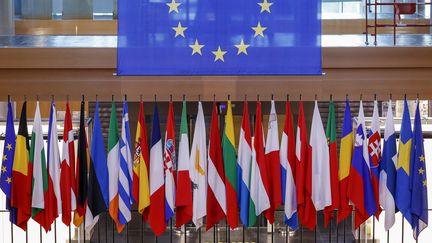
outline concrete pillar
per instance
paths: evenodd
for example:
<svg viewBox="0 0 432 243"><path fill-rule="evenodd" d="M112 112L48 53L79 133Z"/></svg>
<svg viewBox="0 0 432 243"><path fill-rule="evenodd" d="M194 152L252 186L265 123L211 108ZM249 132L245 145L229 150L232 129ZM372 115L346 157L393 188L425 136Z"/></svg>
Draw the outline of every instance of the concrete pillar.
<svg viewBox="0 0 432 243"><path fill-rule="evenodd" d="M52 0L22 0L21 10L22 18L27 19L51 19L52 17Z"/></svg>
<svg viewBox="0 0 432 243"><path fill-rule="evenodd" d="M93 1L91 0L63 0L63 16L62 14L63 19L92 19L93 17Z"/></svg>
<svg viewBox="0 0 432 243"><path fill-rule="evenodd" d="M15 34L15 30L14 17L15 16L14 11L14 0L1 0L0 3L0 35L13 35Z"/></svg>

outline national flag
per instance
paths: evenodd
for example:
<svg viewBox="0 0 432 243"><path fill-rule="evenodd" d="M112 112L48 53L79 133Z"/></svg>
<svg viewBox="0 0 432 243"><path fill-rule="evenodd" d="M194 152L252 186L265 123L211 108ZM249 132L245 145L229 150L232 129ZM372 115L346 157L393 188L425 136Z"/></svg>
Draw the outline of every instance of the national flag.
<svg viewBox="0 0 432 243"><path fill-rule="evenodd" d="M348 186L348 198L351 200L355 207L355 230L372 215L374 215L377 211L374 191L371 179L371 173L370 169L368 148L365 125L365 121L362 100L360 102L359 114L357 120L357 127L355 137L355 145L353 153L352 164L350 171Z"/></svg>
<svg viewBox="0 0 432 243"><path fill-rule="evenodd" d="M5 193L6 199L6 208L9 212L9 219L12 224L17 224L17 209L11 206L11 202L12 178L12 170L14 162L15 144L16 137L15 132L13 116L12 105L10 100L8 100L8 106L5 135L3 153L1 169L0 174L0 186L1 190Z"/></svg>
<svg viewBox="0 0 432 243"><path fill-rule="evenodd" d="M396 165L397 161L396 139L393 115L392 108L392 103L391 99L388 103L387 115L386 118L384 134L384 144L383 148L382 159L379 165L380 172L379 183L379 197L381 205L385 211L384 227L387 232L394 224L395 220L395 214L397 210L395 205L396 183Z"/></svg>
<svg viewBox="0 0 432 243"><path fill-rule="evenodd" d="M377 210L374 216L378 219L380 214L382 210L379 203L379 165L381 162L381 137L379 117L378 110L378 103L375 99L371 127L369 134L368 143L368 149L370 161L371 178L376 202L376 206Z"/></svg>
<svg viewBox="0 0 432 243"><path fill-rule="evenodd" d="M256 221L256 210L255 205L251 198L250 192L251 184L250 177L251 179L251 171L252 149L252 142L250 130L250 122L249 118L248 105L247 101L244 101L244 107L243 112L241 130L240 128L239 144L237 162L237 181L238 189L237 193L240 210L240 218L243 224L247 227L255 225Z"/></svg>
<svg viewBox="0 0 432 243"><path fill-rule="evenodd" d="M300 100L297 128L296 141L296 176L295 180L296 186L297 206L298 216L301 224L306 227L312 230L315 228L316 222L316 210L314 204L312 200L312 160L311 149L307 137L307 130L304 114L303 104Z"/></svg>
<svg viewBox="0 0 432 243"><path fill-rule="evenodd" d="M329 148L327 142L327 140L319 110L317 100L315 100L315 105L312 120L310 142L311 150L312 172L312 200L314 204L316 211L322 210L327 207L332 205L332 197L330 173Z"/></svg>
<svg viewBox="0 0 432 243"><path fill-rule="evenodd" d="M220 132L218 122L218 117L216 109L216 102L213 102L213 108L211 121L209 145L208 154L208 167L207 172L208 176L207 199L207 205L206 230L208 230L216 224L225 217L226 213L226 199L225 178L225 174L223 164L223 158L221 145Z"/></svg>
<svg viewBox="0 0 432 243"><path fill-rule="evenodd" d="M175 198L176 214L176 227L180 227L185 224L189 222L192 218L192 186L190 177L189 172L190 168L189 159L190 154L189 153L188 125L187 123L186 100L183 100L183 105L181 117L180 134L180 138L178 158L177 163L177 180L176 195L182 195Z"/></svg>
<svg viewBox="0 0 432 243"><path fill-rule="evenodd" d="M57 125L56 110L54 101L52 101L50 114L48 136L47 156L48 176L48 183L47 200L45 206L45 216L47 221L46 224L51 224L58 216L62 211L61 197L60 188L60 171L61 167L58 135Z"/></svg>
<svg viewBox="0 0 432 243"><path fill-rule="evenodd" d="M116 110L116 106L114 100L112 102L110 119L108 137L108 148L107 163L108 169L109 199L109 213L116 225L117 231L120 232L124 229L124 225L120 225L118 220L119 204L119 197L118 192L120 159L119 136L117 119Z"/></svg>
<svg viewBox="0 0 432 243"><path fill-rule="evenodd" d="M334 210L339 208L340 197L339 186L338 171L339 167L337 146L336 137L336 124L335 109L333 99L329 103L329 111L326 130L326 134L329 150L330 175L331 194L331 198L332 204L324 209L324 224L326 228L328 224L332 219Z"/></svg>
<svg viewBox="0 0 432 243"><path fill-rule="evenodd" d="M417 242L419 234L428 226L428 202L427 187L426 164L424 149L422 129L421 119L420 115L419 106L419 102L417 99L417 106L415 115L413 135L413 142L411 158L411 166L412 164L411 177L412 192L411 203L412 225L414 238Z"/></svg>
<svg viewBox="0 0 432 243"><path fill-rule="evenodd" d="M176 161L175 131L174 116L172 101L170 101L169 105L167 122L166 127L165 139L164 150L164 168L165 190L165 220L167 224L174 214L176 193L175 177L174 177Z"/></svg>
<svg viewBox="0 0 432 243"><path fill-rule="evenodd" d="M76 227L79 227L83 223L86 212L88 193L88 180L89 162L91 161L89 155L87 137L86 131L85 116L85 110L84 108L85 104L84 99L81 103L80 114L80 121L78 137L78 145L77 158L75 172L76 203L76 208L74 212L74 217L73 222ZM69 153L72 153L72 150L69 150Z"/></svg>
<svg viewBox="0 0 432 243"><path fill-rule="evenodd" d="M29 138L27 124L27 103L25 100L22 107L18 132L16 139L14 158L14 162L12 168L12 180L13 182L11 188L11 206L17 209L17 226L26 231L27 229L27 223L31 216L32 184L33 167L30 162L29 153L30 149L29 142Z"/></svg>
<svg viewBox="0 0 432 243"><path fill-rule="evenodd" d="M85 217L85 227L87 231L92 229L99 219L99 215L107 210L109 203L109 177L106 154L99 115L99 104L96 100L94 119L93 120L93 131L92 138L90 162L88 180L88 199Z"/></svg>
<svg viewBox="0 0 432 243"><path fill-rule="evenodd" d="M118 185L119 203L119 207L118 216L119 224L123 226L128 223L131 219L131 207L133 202L132 197L132 170L133 162L130 145L131 141L129 124L129 120L128 105L126 99L123 102L122 126L120 144L120 159L119 176Z"/></svg>
<svg viewBox="0 0 432 243"><path fill-rule="evenodd" d="M296 173L295 140L294 135L293 121L290 103L289 101L286 101L286 111L284 127L282 134L280 152L281 175L282 195L283 200L284 204L284 221L290 228L294 230L298 228L297 207L296 191L296 187L294 179L294 176Z"/></svg>
<svg viewBox="0 0 432 243"><path fill-rule="evenodd" d="M48 183L47 167L46 162L41 120L39 105L39 101L37 100L31 139L30 156L30 164L31 162L33 167L32 186L32 218L37 222L44 228L47 233L51 228L51 218L49 214L49 206L50 202L48 198Z"/></svg>
<svg viewBox="0 0 432 243"><path fill-rule="evenodd" d="M207 162L206 139L206 130L203 111L201 102L199 100L198 105L198 111L196 119L195 127L191 151L190 158L190 170L189 172L192 183L193 193L193 206L192 221L198 230L203 224L203 220L206 215L206 208L207 186Z"/></svg>
<svg viewBox="0 0 432 243"><path fill-rule="evenodd" d="M62 145L62 149L60 173L60 184L61 204L62 222L67 226L69 226L71 221L71 212L76 209L76 197L77 191L75 177L75 165L74 134L72 128L72 123L69 102L67 102L66 105Z"/></svg>
<svg viewBox="0 0 432 243"><path fill-rule="evenodd" d="M353 134L352 119L351 115L349 101L347 97L345 107L340 146L338 179L339 181L339 207L337 215L337 223L339 223L351 214L352 210L352 207L349 202L348 193L348 188L350 169L352 158L354 144L353 143Z"/></svg>
<svg viewBox="0 0 432 243"><path fill-rule="evenodd" d="M225 176L225 185L227 205L227 213L226 211L227 223L231 229L235 229L238 225L238 197L237 193L238 187L237 182L236 159L235 137L234 134L234 125L232 111L232 107L231 100L227 100L227 113L225 117L225 126L222 141L223 156Z"/></svg>
<svg viewBox="0 0 432 243"><path fill-rule="evenodd" d="M395 198L396 206L403 215L406 220L412 225L411 204L411 200L412 196L410 183L411 167L410 161L412 148L412 134L410 116L406 99L404 102L404 108L400 132L399 143L398 156L396 170L396 196Z"/></svg>
<svg viewBox="0 0 432 243"><path fill-rule="evenodd" d="M158 111L156 101L154 107L152 127L152 131L151 136L152 136L150 153L150 176L149 180L150 184L150 204L149 208L148 221L151 228L156 236L160 235L164 232L166 228L165 209L165 197L164 174L164 162L163 157L161 135L160 128Z"/></svg>
<svg viewBox="0 0 432 243"><path fill-rule="evenodd" d="M134 202L137 204L138 212L143 215L143 219L147 219L148 215L148 207L150 204L149 174L149 159L148 142L146 129L146 125L144 115L144 107L142 99L140 103L140 108L138 116L137 128L136 132L134 154L132 186L132 193Z"/></svg>
<svg viewBox="0 0 432 243"><path fill-rule="evenodd" d="M259 215L271 207L270 202L269 194L265 187L266 184L269 185L269 180L267 172L267 168L265 160L264 149L264 143L262 123L261 110L261 102L257 101L255 125L252 150L252 155L250 185L250 189L251 199L254 206L255 204L255 216Z"/></svg>
<svg viewBox="0 0 432 243"><path fill-rule="evenodd" d="M265 161L268 179L267 181L263 181L270 200L270 208L265 211L264 214L268 221L272 224L274 223L274 218L275 210L280 206L282 202L281 185L281 172L279 152L279 138L278 133L279 133L277 117L274 100L272 98L271 103L271 108L268 123L268 128L266 141L265 148Z"/></svg>

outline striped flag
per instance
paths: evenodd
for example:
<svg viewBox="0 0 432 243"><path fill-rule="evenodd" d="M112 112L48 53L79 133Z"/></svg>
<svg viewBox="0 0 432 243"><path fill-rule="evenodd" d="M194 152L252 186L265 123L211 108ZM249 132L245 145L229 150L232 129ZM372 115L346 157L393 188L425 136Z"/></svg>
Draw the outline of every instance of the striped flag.
<svg viewBox="0 0 432 243"><path fill-rule="evenodd" d="M397 160L396 139L393 115L392 108L392 101L390 100L388 104L388 107L385 125L384 136L384 143L381 163L379 165L380 170L379 185L379 190L380 194L379 197L381 205L385 211L384 227L386 231L390 229L394 224L395 220L395 214L397 210L395 205L396 185L396 164Z"/></svg>
<svg viewBox="0 0 432 243"><path fill-rule="evenodd" d="M264 186L269 183L269 178L268 178L264 152L264 144L262 123L261 110L261 102L257 100L256 117L254 136L251 143L253 143L252 152L250 187L251 200L255 206L255 216L259 215L266 210L270 208L270 202L269 195Z"/></svg>
<svg viewBox="0 0 432 243"><path fill-rule="evenodd" d="M149 179L149 159L148 142L146 129L146 125L144 117L144 107L141 99L136 133L135 142L134 154L132 186L132 193L134 201L137 204L138 212L143 215L143 219L147 219L148 211L148 207L150 204Z"/></svg>
<svg viewBox="0 0 432 243"><path fill-rule="evenodd" d="M32 218L37 222L44 228L47 233L51 228L51 224L52 220L49 214L48 184L48 179L44 145L40 112L39 103L37 100L31 139L30 156L30 162L33 166L32 189Z"/></svg>
<svg viewBox="0 0 432 243"><path fill-rule="evenodd" d="M397 207L403 215L406 220L412 225L411 204L411 191L410 182L411 168L410 161L412 146L412 134L410 116L406 99L404 102L404 109L402 119L399 142L398 156L396 170L397 168L396 183L396 194L395 201Z"/></svg>
<svg viewBox="0 0 432 243"><path fill-rule="evenodd" d="M368 147L366 134L365 123L362 101L360 101L359 115L357 121L357 127L355 137L355 145L352 159L352 163L348 185L348 196L354 205L355 207L355 229L356 229L371 216L375 214L377 209L374 192L371 179L371 173L370 169Z"/></svg>
<svg viewBox="0 0 432 243"><path fill-rule="evenodd" d="M60 188L60 169L61 165L60 158L60 153L58 143L59 142L58 137L56 110L54 101L52 101L50 114L48 136L47 156L48 176L48 186L46 208L45 213L48 221L47 224L51 224L58 216L62 211L61 197Z"/></svg>
<svg viewBox="0 0 432 243"><path fill-rule="evenodd" d="M294 230L298 228L297 208L296 189L294 178L296 171L295 143L293 123L290 102L286 100L286 114L285 118L284 129L282 133L280 153L281 173L282 196L284 204L284 221L290 228Z"/></svg>
<svg viewBox="0 0 432 243"><path fill-rule="evenodd" d="M219 126L218 125L218 117L216 109L216 102L213 102L213 108L211 121L209 145L208 154L208 169L207 206L206 229L207 231L211 228L226 216L226 201L225 178L225 174L223 165L223 161Z"/></svg>
<svg viewBox="0 0 432 243"><path fill-rule="evenodd" d="M94 123L93 128L90 162L88 180L88 201L85 218L85 228L87 231L91 230L98 221L99 215L107 210L109 203L109 178L106 154L99 115L99 103L96 101L93 123Z"/></svg>
<svg viewBox="0 0 432 243"><path fill-rule="evenodd" d="M326 130L326 135L329 148L330 177L331 189L331 196L332 204L324 209L324 224L326 228L331 220L332 220L333 216L333 211L339 208L340 196L339 188L338 169L338 164L339 164L337 156L338 156L336 137L336 124L335 109L333 100L331 100L329 104L329 112Z"/></svg>
<svg viewBox="0 0 432 243"><path fill-rule="evenodd" d="M207 162L206 139L206 130L203 111L201 102L198 102L198 110L195 127L191 151L190 158L190 171L189 171L192 183L193 193L193 209L192 220L197 230L203 225L203 220L206 215L206 208L207 186Z"/></svg>
<svg viewBox="0 0 432 243"><path fill-rule="evenodd" d="M238 225L238 201L237 188L238 190L237 182L236 159L236 153L234 131L234 126L232 112L232 107L231 100L227 100L227 113L225 117L225 126L222 141L223 156L225 172L225 182L227 205L227 210L226 214L227 218L227 222L231 229L235 229Z"/></svg>
<svg viewBox="0 0 432 243"><path fill-rule="evenodd" d="M128 106L126 99L123 102L122 126L120 144L120 160L119 175L118 184L119 204L118 219L120 225L124 225L128 223L131 219L132 192L132 168L133 164L130 145L131 143L129 123Z"/></svg>
<svg viewBox="0 0 432 243"><path fill-rule="evenodd" d="M177 180L176 195L182 195L175 198L176 214L176 227L180 227L185 224L189 222L192 218L192 186L189 173L190 168L189 161L189 147L188 130L186 106L186 102L187 101L183 100L183 105L181 117L180 134L180 138L178 158L177 175Z"/></svg>
<svg viewBox="0 0 432 243"><path fill-rule="evenodd" d="M75 179L75 167L74 134L72 128L72 123L69 102L66 102L66 108L64 122L64 129L63 133L61 162L60 175L60 187L62 216L62 220L65 225L69 226L71 221L71 212L76 209L76 195L77 191Z"/></svg>
<svg viewBox="0 0 432 243"><path fill-rule="evenodd" d="M119 232L123 231L124 225L120 225L118 220L119 206L119 197L118 193L119 181L120 154L119 136L115 103L116 102L112 101L111 113L110 118L108 138L108 148L107 163L108 169L109 199L109 214L116 224L117 230Z"/></svg>
<svg viewBox="0 0 432 243"><path fill-rule="evenodd" d="M368 142L368 149L370 161L371 178L376 202L376 206L377 210L374 216L378 219L380 214L382 210L379 203L379 165L381 161L381 136L379 119L378 108L378 103L375 99L372 120L371 129L369 133Z"/></svg>
<svg viewBox="0 0 432 243"><path fill-rule="evenodd" d="M172 102L170 101L167 120L165 137L164 156L164 167L165 189L165 219L167 223L170 220L174 214L175 202L175 178L174 178L176 159L175 135L174 120L174 114L173 109Z"/></svg>
<svg viewBox="0 0 432 243"><path fill-rule="evenodd" d="M417 106L415 115L413 137L413 142L411 158L412 172L411 180L412 189L411 208L412 218L413 238L417 241L420 233L428 226L428 202L427 187L426 164L424 149L422 129L421 119L420 115L419 106L419 102L417 99Z"/></svg>
<svg viewBox="0 0 432 243"><path fill-rule="evenodd" d="M78 147L75 174L76 201L76 208L74 214L73 224L78 227L83 223L86 212L87 197L88 193L88 170L90 161L88 147L85 119L85 110L84 108L85 104L84 99L81 103L80 114L80 121L78 139Z"/></svg>
<svg viewBox="0 0 432 243"><path fill-rule="evenodd" d="M322 210L331 205L332 205L332 195L330 177L330 172L329 149L326 136L323 125L318 106L317 100L315 100L315 105L312 120L310 135L311 158L312 164L312 173L311 171L312 179L312 191L311 195L314 206L316 211Z"/></svg>
<svg viewBox="0 0 432 243"><path fill-rule="evenodd" d="M298 216L301 224L312 230L315 228L316 222L316 211L312 199L312 166L311 149L308 142L307 135L307 129L304 115L303 104L300 100L299 111L297 128L296 141L296 188L297 204Z"/></svg>
<svg viewBox="0 0 432 243"><path fill-rule="evenodd" d="M349 203L348 193L347 195L351 160L352 162L353 144L353 131L351 114L350 110L349 101L347 97L342 130L340 147L339 162L339 171L338 175L339 183L339 207L337 217L337 223L339 223L351 214L352 210L352 207Z"/></svg>
<svg viewBox="0 0 432 243"><path fill-rule="evenodd" d="M163 157L161 136L159 120L158 109L155 101L154 107L152 127L152 135L150 154L150 176L149 180L150 184L150 202L148 218L148 222L154 233L157 236L161 235L165 230L166 228L165 215L165 203L164 178Z"/></svg>
<svg viewBox="0 0 432 243"><path fill-rule="evenodd" d="M11 206L11 202L12 178L12 170L14 162L15 142L16 139L15 132L13 116L12 105L10 100L8 100L8 106L6 126L4 145L3 152L1 169L0 174L0 186L1 190L5 193L6 199L6 209L10 212L9 219L11 223L17 224L17 209Z"/></svg>
<svg viewBox="0 0 432 243"><path fill-rule="evenodd" d="M250 180L251 176L252 142L250 130L250 122L249 118L248 105L247 101L244 101L244 105L242 121L242 125L240 130L239 143L238 155L237 162L237 178L238 192L237 192L240 210L240 218L243 224L248 227L253 226L256 222L256 217L255 213L256 211L254 202L251 199L250 192L251 182Z"/></svg>
<svg viewBox="0 0 432 243"><path fill-rule="evenodd" d="M269 117L268 125L268 129L265 147L265 162L266 168L268 175L267 181L263 181L270 200L270 208L266 210L264 214L268 221L272 224L274 223L274 218L275 210L280 206L282 202L281 187L281 172L279 152L279 139L278 132L279 134L277 116L275 108L275 103L273 99L271 101L271 109Z"/></svg>

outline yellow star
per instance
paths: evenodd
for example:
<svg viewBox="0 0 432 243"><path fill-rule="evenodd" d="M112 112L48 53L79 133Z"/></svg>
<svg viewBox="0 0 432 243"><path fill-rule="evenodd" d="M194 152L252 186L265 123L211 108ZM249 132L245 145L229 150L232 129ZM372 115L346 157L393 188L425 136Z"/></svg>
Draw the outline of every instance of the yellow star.
<svg viewBox="0 0 432 243"><path fill-rule="evenodd" d="M7 159L7 155L5 153L3 156L3 161L6 161Z"/></svg>
<svg viewBox="0 0 432 243"><path fill-rule="evenodd" d="M242 40L241 40L240 44L234 46L237 48L238 48L238 52L237 55L242 54L240 53L244 53L245 55L249 54L247 52L247 48L251 45L247 45L243 43L245 42Z"/></svg>
<svg viewBox="0 0 432 243"><path fill-rule="evenodd" d="M178 35L185 37L184 32L187 28L188 27L182 27L181 23L179 22L177 27L175 27L171 28L175 31L175 37L180 36Z"/></svg>
<svg viewBox="0 0 432 243"><path fill-rule="evenodd" d="M222 60L220 61L224 62L224 55L228 52L226 51L222 51L220 47L219 45L217 51L212 51L212 52L215 56L215 57L214 61L216 62L218 60Z"/></svg>
<svg viewBox="0 0 432 243"><path fill-rule="evenodd" d="M420 167L418 170L419 174L424 174L424 169Z"/></svg>
<svg viewBox="0 0 432 243"><path fill-rule="evenodd" d="M257 37L259 35L263 37L264 37L264 33L263 33L265 29L266 31L267 27L262 27L259 21L256 27L252 27L253 30L255 31L254 36L255 37Z"/></svg>
<svg viewBox="0 0 432 243"><path fill-rule="evenodd" d="M423 186L427 186L427 181L425 180L423 180Z"/></svg>
<svg viewBox="0 0 432 243"><path fill-rule="evenodd" d="M5 173L7 170L8 169L4 166L3 165L1 171L2 169L2 173Z"/></svg>
<svg viewBox="0 0 432 243"><path fill-rule="evenodd" d="M266 1L268 0L263 0L263 2L261 3L256 3L261 6L261 10L260 13L265 12L263 11L268 11L266 12L270 13L270 6L274 5L273 4L273 3Z"/></svg>
<svg viewBox="0 0 432 243"><path fill-rule="evenodd" d="M192 48L192 55L194 55L195 53L199 53L197 54L202 55L201 49L205 46L204 45L200 45L197 39L196 39L194 44L193 45L189 45L190 48Z"/></svg>
<svg viewBox="0 0 432 243"><path fill-rule="evenodd" d="M421 162L425 162L425 158L422 154L419 158L419 159Z"/></svg>
<svg viewBox="0 0 432 243"><path fill-rule="evenodd" d="M166 3L167 6L169 6L169 13L172 13L170 12L175 11L177 13L179 13L178 8L181 4L182 3L178 3L174 1L176 0L172 0L171 3Z"/></svg>
<svg viewBox="0 0 432 243"><path fill-rule="evenodd" d="M6 181L9 185L10 184L12 180L11 179L10 177L7 177Z"/></svg>
<svg viewBox="0 0 432 243"><path fill-rule="evenodd" d="M12 149L12 145L8 143L6 147L9 151L10 150Z"/></svg>

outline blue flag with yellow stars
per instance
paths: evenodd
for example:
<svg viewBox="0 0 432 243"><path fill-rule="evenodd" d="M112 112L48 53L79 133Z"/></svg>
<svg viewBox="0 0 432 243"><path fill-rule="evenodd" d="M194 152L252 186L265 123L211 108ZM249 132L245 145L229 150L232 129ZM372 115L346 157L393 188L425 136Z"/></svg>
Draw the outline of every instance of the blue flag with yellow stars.
<svg viewBox="0 0 432 243"><path fill-rule="evenodd" d="M6 208L10 213L10 221L15 224L17 218L16 209L11 208L10 203L11 194L12 178L12 168L14 159L15 143L16 136L14 126L12 106L10 101L8 101L8 107L6 128L4 146L2 161L1 169L0 182L0 187L6 196Z"/></svg>
<svg viewBox="0 0 432 243"><path fill-rule="evenodd" d="M233 1L227 0L211 1L207 0L120 0L118 4L118 28L117 75L283 75L321 75L321 0L240 0Z"/></svg>
<svg viewBox="0 0 432 243"><path fill-rule="evenodd" d="M419 109L419 103L417 100L417 106L415 115L413 137L413 142L411 156L411 160L412 168L411 172L412 176L412 187L411 208L412 220L413 236L416 241L421 231L427 227L428 221L428 208L427 189L426 166L426 162L425 160L421 121Z"/></svg>

